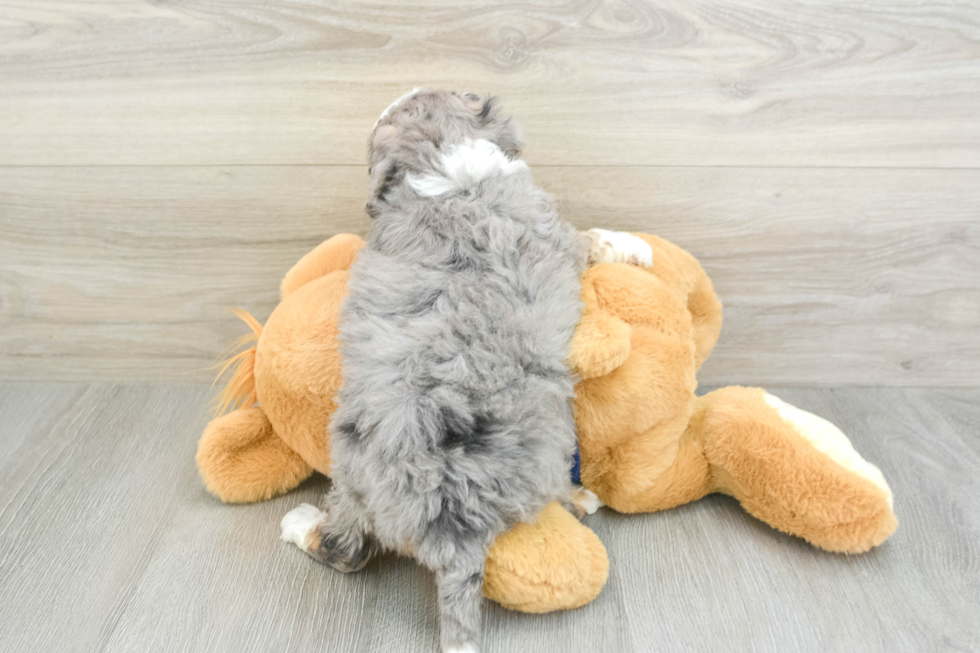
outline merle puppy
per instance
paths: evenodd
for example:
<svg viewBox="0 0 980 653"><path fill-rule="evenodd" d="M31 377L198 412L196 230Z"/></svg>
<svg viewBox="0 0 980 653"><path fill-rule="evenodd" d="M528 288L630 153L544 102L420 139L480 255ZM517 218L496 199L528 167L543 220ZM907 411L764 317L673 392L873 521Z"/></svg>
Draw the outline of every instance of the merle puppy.
<svg viewBox="0 0 980 653"><path fill-rule="evenodd" d="M370 197L366 208L374 223L351 271L339 329L344 380L331 426L333 484L323 512L307 503L283 518L283 536L320 561L346 572L361 569L379 548L409 554L437 574L443 651L477 651L484 562L494 538L518 522L533 520L542 507L555 499L570 505L569 461L577 441L572 413L573 379L565 363L570 341L580 314L580 275L590 260L617 260L650 265L651 250L642 240L625 234L596 230L582 235L559 217L549 196L535 185L526 165L518 158L521 146L517 130L492 97L417 89L388 108L377 123L370 141Z"/></svg>

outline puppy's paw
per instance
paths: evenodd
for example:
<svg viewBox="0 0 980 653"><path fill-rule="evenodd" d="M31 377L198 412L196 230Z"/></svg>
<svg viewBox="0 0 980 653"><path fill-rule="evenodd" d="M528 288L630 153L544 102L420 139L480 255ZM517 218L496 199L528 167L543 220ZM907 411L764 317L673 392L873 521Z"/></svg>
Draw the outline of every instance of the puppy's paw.
<svg viewBox="0 0 980 653"><path fill-rule="evenodd" d="M585 514L591 515L595 513L598 509L604 505L597 495L586 489L581 487L577 487L573 489L571 496L571 503Z"/></svg>
<svg viewBox="0 0 980 653"><path fill-rule="evenodd" d="M287 513L281 521L281 539L286 542L291 542L303 551L308 552L312 549L317 538L318 527L326 521L326 514L316 507L310 504L305 503Z"/></svg>
<svg viewBox="0 0 980 653"><path fill-rule="evenodd" d="M653 267L653 256L652 249L648 243L642 239L629 233L599 229L592 229L587 233L591 236L592 242L589 254L589 264L608 262L625 263L649 268Z"/></svg>

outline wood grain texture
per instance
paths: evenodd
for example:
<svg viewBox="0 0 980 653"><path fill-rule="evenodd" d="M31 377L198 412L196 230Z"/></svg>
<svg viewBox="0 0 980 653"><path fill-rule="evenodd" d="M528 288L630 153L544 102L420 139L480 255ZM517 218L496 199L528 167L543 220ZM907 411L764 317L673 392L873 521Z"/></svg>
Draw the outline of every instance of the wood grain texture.
<svg viewBox="0 0 980 653"><path fill-rule="evenodd" d="M359 164L364 162L365 139L376 116L393 99L414 85L497 92L524 123L531 163L566 165L778 165L975 167L980 165L980 6L969 0L936 3L914 0L772 2L717 0L683 3L670 0L552 0L510 2L425 0L372 2L276 1L59 2L52 0L5 0L0 6L0 165L224 164Z"/></svg>
<svg viewBox="0 0 980 653"><path fill-rule="evenodd" d="M978 385L980 379L980 171L962 170L651 168L538 167L535 178L555 195L565 215L580 227L600 226L657 233L699 256L726 307L722 338L700 374L702 383L795 384ZM0 378L52 380L208 381L209 367L245 328L227 310L240 305L264 320L276 304L279 279L292 264L323 239L341 230L363 233L370 223L362 211L367 175L361 167L265 167L0 168Z"/></svg>
<svg viewBox="0 0 980 653"><path fill-rule="evenodd" d="M249 309L264 320L278 300L279 281L293 263L329 235L344 230L363 231L367 220L362 209L367 174L362 169L328 168L62 168L55 172L24 168L0 169L0 318L0 378L98 379L202 381L212 375L207 369L242 331L227 309L238 305Z"/></svg>
<svg viewBox="0 0 980 653"><path fill-rule="evenodd" d="M288 495L260 505L224 506L204 492L193 464L194 444L204 424L205 386L137 386L0 384L0 636L10 651L400 651L411 653L437 650L437 612L433 578L409 560L384 556L353 576L336 573L278 540L278 519L301 501L315 501L328 483L320 476ZM885 545L863 556L842 556L820 552L749 517L731 498L715 497L659 514L626 516L604 509L587 520L610 550L609 583L595 602L576 611L544 615L521 615L485 603L484 650L489 653L523 650L570 653L702 650L796 653L978 650L980 634L975 627L980 603L980 460L975 429L980 422L980 391L973 389L831 389L775 388L781 398L837 422L864 456L881 467L894 492L900 529Z"/></svg>

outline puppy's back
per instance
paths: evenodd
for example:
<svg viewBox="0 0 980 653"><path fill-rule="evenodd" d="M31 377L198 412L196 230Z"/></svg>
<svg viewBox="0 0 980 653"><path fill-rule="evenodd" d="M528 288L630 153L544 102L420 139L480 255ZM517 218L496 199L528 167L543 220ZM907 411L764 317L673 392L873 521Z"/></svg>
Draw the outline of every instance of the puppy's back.
<svg viewBox="0 0 980 653"><path fill-rule="evenodd" d="M525 165L502 164L503 149L495 142L468 139L440 143L402 126L403 148L391 131L383 131L387 155L377 160L372 150L372 228L352 270L341 319L341 350L345 375L332 425L334 505L346 513L351 528L368 532L388 549L408 551L438 575L444 642L446 649L473 642L478 625L483 563L492 539L518 521L531 519L544 504L561 496L569 486L567 461L576 442L571 407L573 384L564 362L579 312L579 261L576 231L559 219L547 195L535 186ZM406 111L420 121L432 107L426 101L396 110L377 127L376 134L401 123ZM493 161L478 161L460 148L486 153Z"/></svg>

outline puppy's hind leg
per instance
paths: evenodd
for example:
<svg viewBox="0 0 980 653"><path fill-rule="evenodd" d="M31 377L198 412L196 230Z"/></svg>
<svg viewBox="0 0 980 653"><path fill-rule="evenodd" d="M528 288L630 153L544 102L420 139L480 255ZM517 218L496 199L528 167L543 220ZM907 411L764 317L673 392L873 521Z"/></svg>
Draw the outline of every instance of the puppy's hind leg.
<svg viewBox="0 0 980 653"><path fill-rule="evenodd" d="M443 653L479 653L479 647L484 567L486 552L474 547L472 551L458 554L449 566L436 570L436 575L441 621L441 645Z"/></svg>
<svg viewBox="0 0 980 653"><path fill-rule="evenodd" d="M597 495L581 486L572 486L568 497L561 502L562 506L572 514L579 520L583 519L586 515L594 514L598 509L604 505Z"/></svg>
<svg viewBox="0 0 980 653"><path fill-rule="evenodd" d="M340 524L333 523L328 514L313 505L304 503L285 515L281 523L281 540L292 543L318 561L345 573L360 571L377 553L378 548L373 539L354 528L339 529Z"/></svg>

